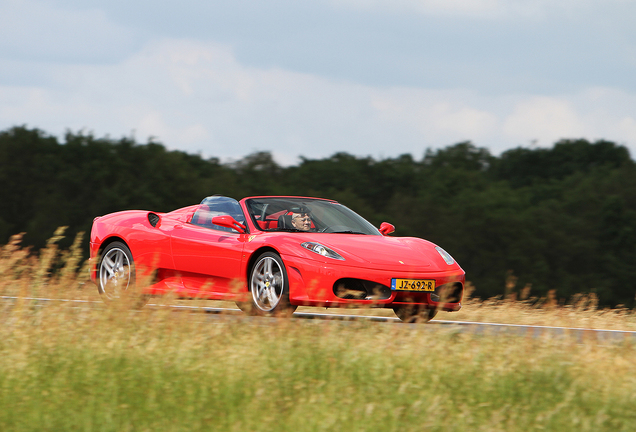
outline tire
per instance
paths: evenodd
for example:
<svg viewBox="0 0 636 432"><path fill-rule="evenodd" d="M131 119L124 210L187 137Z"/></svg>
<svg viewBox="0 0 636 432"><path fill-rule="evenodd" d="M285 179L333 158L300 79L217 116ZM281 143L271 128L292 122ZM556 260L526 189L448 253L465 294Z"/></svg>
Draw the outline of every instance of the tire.
<svg viewBox="0 0 636 432"><path fill-rule="evenodd" d="M429 321L433 319L437 314L438 310L435 308L429 309L413 305L415 306L397 306L393 308L395 313L401 321L408 323L418 323L416 322L424 323Z"/></svg>
<svg viewBox="0 0 636 432"><path fill-rule="evenodd" d="M247 303L237 303L240 309L251 315L268 316L279 315L290 316L297 307L290 304L289 299L289 283L285 266L281 258L278 254L271 252L265 252L259 256L250 270L248 281L248 285L251 296L251 302Z"/></svg>
<svg viewBox="0 0 636 432"><path fill-rule="evenodd" d="M135 307L142 307L148 300L148 296L140 295L136 292L134 259L130 250L127 245L119 241L115 241L107 246L102 253L98 266L97 287L102 299L105 303L110 305L115 304L129 303Z"/></svg>

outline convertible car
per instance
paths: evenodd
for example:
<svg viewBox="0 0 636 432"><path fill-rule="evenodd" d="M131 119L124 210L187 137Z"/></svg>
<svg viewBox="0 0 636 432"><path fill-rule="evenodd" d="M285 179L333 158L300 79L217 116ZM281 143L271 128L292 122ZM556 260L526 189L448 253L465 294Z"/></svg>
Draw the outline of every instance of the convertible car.
<svg viewBox="0 0 636 432"><path fill-rule="evenodd" d="M379 229L340 203L326 199L284 196L250 197L238 201L229 197L210 196L199 204L164 213L135 210L118 212L95 218L90 237L90 274L105 302L116 302L134 290L143 298L170 293L182 298L198 298L234 301L246 313L256 315L291 314L298 306L345 307L391 307L402 321L429 321L439 310L455 311L460 309L466 274L449 254L440 247L420 238L388 236L395 230L391 223L382 223Z"/></svg>

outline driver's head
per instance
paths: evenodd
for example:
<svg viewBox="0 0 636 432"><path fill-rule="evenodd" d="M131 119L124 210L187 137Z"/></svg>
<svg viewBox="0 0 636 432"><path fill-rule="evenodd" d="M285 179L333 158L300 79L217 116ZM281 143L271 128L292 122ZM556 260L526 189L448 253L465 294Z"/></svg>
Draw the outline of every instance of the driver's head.
<svg viewBox="0 0 636 432"><path fill-rule="evenodd" d="M301 231L307 231L311 230L311 218L309 214L304 212L298 213L293 212L291 219L291 223L294 228Z"/></svg>

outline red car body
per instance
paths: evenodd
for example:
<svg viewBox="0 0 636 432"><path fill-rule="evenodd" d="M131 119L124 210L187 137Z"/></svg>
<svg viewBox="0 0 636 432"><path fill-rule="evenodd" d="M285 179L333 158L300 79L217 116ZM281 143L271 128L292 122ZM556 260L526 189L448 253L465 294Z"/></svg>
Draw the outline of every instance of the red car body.
<svg viewBox="0 0 636 432"><path fill-rule="evenodd" d="M370 235L347 232L315 232L279 231L283 212L268 214L266 209L271 201L281 208L288 201L305 203L354 213L334 201L299 197L252 197L233 202L235 214L213 218L215 225L204 225L198 220L209 212L205 202L166 213L135 210L118 212L95 218L90 237L91 279L100 286L100 257L112 242L126 245L134 260L133 276L146 294L157 295L172 293L180 297L231 300L241 304L250 301L250 278L257 259L268 251L282 258L288 283L288 301L290 305L334 307L340 306L415 307L422 309L455 311L460 309L465 277L464 271L448 254L432 243L419 238L387 236L392 227L385 223L381 229L370 228ZM324 251L316 245L336 254L332 257L319 254ZM314 208L317 224L320 209ZM428 289L424 281L433 281ZM407 287L394 286L399 282Z"/></svg>

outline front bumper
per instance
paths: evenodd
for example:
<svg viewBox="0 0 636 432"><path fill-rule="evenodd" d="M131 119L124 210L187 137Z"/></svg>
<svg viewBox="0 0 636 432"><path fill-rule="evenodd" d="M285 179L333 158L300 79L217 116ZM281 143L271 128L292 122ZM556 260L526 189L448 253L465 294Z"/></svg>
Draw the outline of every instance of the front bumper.
<svg viewBox="0 0 636 432"><path fill-rule="evenodd" d="M350 306L355 307L360 306L389 307L404 305L415 305L426 308L435 308L448 311L456 311L460 309L466 273L459 266L453 265L444 271L431 271L412 269L383 270L355 267L339 263L326 263L294 256L283 256L289 280L290 294L290 302L295 305L334 307ZM372 286L375 284L383 294L366 296L359 298L344 298L338 291L338 282L344 279L362 281L364 285ZM392 278L433 279L438 287L435 292L405 291L390 290ZM453 287L454 293L449 297L442 287Z"/></svg>

